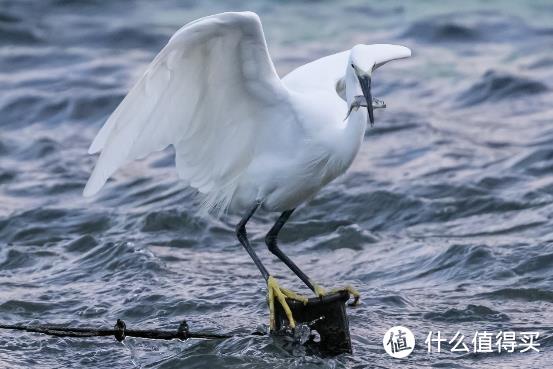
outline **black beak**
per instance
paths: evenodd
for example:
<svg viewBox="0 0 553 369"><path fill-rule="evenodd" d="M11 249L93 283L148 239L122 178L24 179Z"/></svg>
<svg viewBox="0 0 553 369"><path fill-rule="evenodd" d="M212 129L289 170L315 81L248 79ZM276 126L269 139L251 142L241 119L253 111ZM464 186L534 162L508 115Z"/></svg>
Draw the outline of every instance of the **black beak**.
<svg viewBox="0 0 553 369"><path fill-rule="evenodd" d="M361 86L362 92L367 102L367 105L368 115L371 126L374 124L374 116L372 103L371 86L371 77L369 76L358 77Z"/></svg>

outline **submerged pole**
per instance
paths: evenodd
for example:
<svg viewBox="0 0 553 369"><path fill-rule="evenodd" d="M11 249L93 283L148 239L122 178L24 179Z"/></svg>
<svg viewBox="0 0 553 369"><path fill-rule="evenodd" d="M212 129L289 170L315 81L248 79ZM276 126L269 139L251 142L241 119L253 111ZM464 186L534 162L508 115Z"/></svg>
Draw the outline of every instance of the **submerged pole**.
<svg viewBox="0 0 553 369"><path fill-rule="evenodd" d="M350 299L349 291L343 290L321 297L314 297L309 299L307 304L293 299L287 299L288 304L296 321L297 324L306 324L310 327L312 334L311 339L304 344L309 348L322 356L333 356L345 353L352 353L352 349L348 319L346 311L346 302ZM275 310L276 330L277 334L282 334L288 322L284 310L280 304L275 304ZM318 341L315 339L317 335L312 332L316 331L319 337Z"/></svg>

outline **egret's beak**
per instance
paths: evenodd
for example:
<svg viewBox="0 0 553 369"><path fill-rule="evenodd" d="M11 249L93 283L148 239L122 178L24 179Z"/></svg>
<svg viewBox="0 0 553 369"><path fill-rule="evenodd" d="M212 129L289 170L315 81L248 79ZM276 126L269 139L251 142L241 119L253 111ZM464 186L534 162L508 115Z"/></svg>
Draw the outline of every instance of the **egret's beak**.
<svg viewBox="0 0 553 369"><path fill-rule="evenodd" d="M371 102L373 101L371 93L371 77L367 75L362 75L364 76L358 76L358 80L359 80L363 95L364 95L365 99L368 103L367 104L368 116L371 126L374 124L374 119L373 106Z"/></svg>

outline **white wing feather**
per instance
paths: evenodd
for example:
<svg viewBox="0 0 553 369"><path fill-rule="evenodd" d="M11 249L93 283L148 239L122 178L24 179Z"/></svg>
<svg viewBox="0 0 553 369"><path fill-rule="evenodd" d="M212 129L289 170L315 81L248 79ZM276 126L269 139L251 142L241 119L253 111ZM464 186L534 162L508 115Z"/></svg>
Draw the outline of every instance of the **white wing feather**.
<svg viewBox="0 0 553 369"><path fill-rule="evenodd" d="M98 192L112 174L125 163L171 145L175 147L177 168L179 176L201 192L208 195L208 207L226 206L232 195L237 178L252 160L256 134L263 122L262 115L277 104L288 104L288 94L277 74L269 56L259 17L254 12L224 13L203 18L188 24L177 31L147 69L144 75L132 89L109 118L92 143L88 153L102 152L84 191L84 196L91 196Z"/></svg>

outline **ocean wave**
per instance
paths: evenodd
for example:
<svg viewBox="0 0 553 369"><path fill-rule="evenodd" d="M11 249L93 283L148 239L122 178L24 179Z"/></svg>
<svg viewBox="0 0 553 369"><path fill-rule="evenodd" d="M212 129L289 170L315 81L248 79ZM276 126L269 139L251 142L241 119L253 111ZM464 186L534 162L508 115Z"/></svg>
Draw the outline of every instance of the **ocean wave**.
<svg viewBox="0 0 553 369"><path fill-rule="evenodd" d="M411 37L428 42L463 42L476 41L482 38L482 37L479 31L464 25L456 23L453 21L445 21L425 20L412 25L401 35L404 37Z"/></svg>
<svg viewBox="0 0 553 369"><path fill-rule="evenodd" d="M545 289L535 288L503 288L491 292L483 293L478 296L492 299L513 300L522 300L530 302L537 301L542 301L546 302L553 303L553 291Z"/></svg>
<svg viewBox="0 0 553 369"><path fill-rule="evenodd" d="M549 90L548 86L542 82L525 77L500 72L493 70L489 70L483 74L479 81L475 83L466 90L458 95L457 102L463 106L469 106L479 104L486 102L494 102L508 99L521 98L545 92Z"/></svg>
<svg viewBox="0 0 553 369"><path fill-rule="evenodd" d="M451 308L444 312L431 312L423 314L423 318L435 321L442 321L451 323L460 322L485 321L492 322L505 322L510 320L507 315L483 305L476 305L470 304L463 308Z"/></svg>

